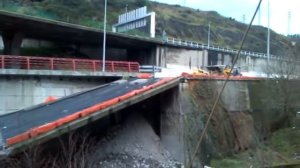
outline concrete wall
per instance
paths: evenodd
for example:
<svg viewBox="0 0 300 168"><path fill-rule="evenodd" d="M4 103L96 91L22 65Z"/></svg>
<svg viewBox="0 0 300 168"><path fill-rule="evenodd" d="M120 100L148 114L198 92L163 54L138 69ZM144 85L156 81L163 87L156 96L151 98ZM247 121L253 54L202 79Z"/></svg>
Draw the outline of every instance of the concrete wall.
<svg viewBox="0 0 300 168"><path fill-rule="evenodd" d="M208 57L206 51L196 50L189 50L187 49L170 47L158 46L156 49L156 64L157 66L166 67L167 64L182 65L189 67L191 64L191 67L202 67L207 66L207 61Z"/></svg>
<svg viewBox="0 0 300 168"><path fill-rule="evenodd" d="M21 47L24 48L32 48L47 47L51 47L53 46L53 42L46 41L44 40L28 39L24 38L22 41Z"/></svg>
<svg viewBox="0 0 300 168"><path fill-rule="evenodd" d="M262 58L258 58L247 56L241 55L235 66L236 67L240 67L242 71L250 71L265 72L266 70L267 63L267 59ZM216 65L214 64L222 65L232 65L233 60L235 55L233 54L227 54L216 52L212 52L210 51L208 55L208 65ZM277 61L271 60L271 64L272 64Z"/></svg>
<svg viewBox="0 0 300 168"><path fill-rule="evenodd" d="M173 158L171 158L181 162L185 161L184 160L184 145L182 133L182 121L181 110L179 100L179 93L180 95L179 87L176 87L161 94L160 98L161 106L161 112L160 116L161 122L160 127L161 137L161 141L164 147L169 151Z"/></svg>
<svg viewBox="0 0 300 168"><path fill-rule="evenodd" d="M64 79L52 77L50 78L11 77L0 77L0 115L18 110L35 105L42 103L46 100L48 96L53 96L59 98L75 93L86 90L102 83L96 80L89 80L81 78L76 78L71 79L64 78Z"/></svg>
<svg viewBox="0 0 300 168"><path fill-rule="evenodd" d="M162 46L157 46L155 53L156 57L156 66L166 67L168 63L169 64L178 65L182 65L188 67L191 65L192 68L195 67L203 68L208 65L217 65L215 64L224 65L232 65L232 62L235 55L231 54L226 54L218 52L203 50L205 51L197 50L192 50L181 48L170 47ZM257 58L242 55L236 64L236 67L241 67L241 71L254 71L265 72L265 68L267 64L267 59Z"/></svg>
<svg viewBox="0 0 300 168"><path fill-rule="evenodd" d="M248 84L247 82L239 81L229 81L227 84L221 97L222 102L224 103L225 107L228 111L235 112L242 112L249 111L250 109L250 100L249 95ZM224 83L224 81L216 81L217 85L216 86L216 90L217 88L219 92Z"/></svg>

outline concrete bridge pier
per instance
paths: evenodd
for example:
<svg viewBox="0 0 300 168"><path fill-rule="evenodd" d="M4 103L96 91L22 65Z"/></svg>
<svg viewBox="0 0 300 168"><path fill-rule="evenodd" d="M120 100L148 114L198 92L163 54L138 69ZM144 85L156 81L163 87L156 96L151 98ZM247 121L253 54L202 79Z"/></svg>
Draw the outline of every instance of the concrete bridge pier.
<svg viewBox="0 0 300 168"><path fill-rule="evenodd" d="M2 52L6 55L20 55L21 45L23 40L24 34L21 32L16 31L14 32L10 31L6 31L2 33L2 37L4 46L4 51Z"/></svg>

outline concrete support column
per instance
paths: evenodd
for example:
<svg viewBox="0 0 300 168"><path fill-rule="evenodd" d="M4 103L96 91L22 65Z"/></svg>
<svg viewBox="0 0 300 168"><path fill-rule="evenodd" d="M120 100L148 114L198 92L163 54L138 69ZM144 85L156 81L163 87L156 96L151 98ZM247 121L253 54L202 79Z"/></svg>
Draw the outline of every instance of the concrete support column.
<svg viewBox="0 0 300 168"><path fill-rule="evenodd" d="M218 52L210 51L209 50L208 57L208 65L217 65L218 63Z"/></svg>
<svg viewBox="0 0 300 168"><path fill-rule="evenodd" d="M223 60L222 57L223 55L220 53L218 53L217 58L217 64L219 65L221 65L225 62L221 61Z"/></svg>
<svg viewBox="0 0 300 168"><path fill-rule="evenodd" d="M4 47L4 49L3 53L6 55L20 55L20 51L23 38L23 34L20 32L4 32L2 35Z"/></svg>
<svg viewBox="0 0 300 168"><path fill-rule="evenodd" d="M228 55L224 55L224 64L227 65L231 65L232 63L232 56L227 54Z"/></svg>
<svg viewBox="0 0 300 168"><path fill-rule="evenodd" d="M156 50L155 55L156 61L156 65L162 67L166 67L167 62L166 64L167 47L157 46L156 47L155 52Z"/></svg>
<svg viewBox="0 0 300 168"><path fill-rule="evenodd" d="M203 50L202 61L202 68L203 68L209 65L208 58L208 51L207 50Z"/></svg>
<svg viewBox="0 0 300 168"><path fill-rule="evenodd" d="M161 94L160 95L160 102L163 102L160 107L161 125L160 129L161 131L161 141L165 148L172 154L173 158L173 159L184 162L184 155L183 126L182 115L179 99L180 92L179 87L175 87Z"/></svg>

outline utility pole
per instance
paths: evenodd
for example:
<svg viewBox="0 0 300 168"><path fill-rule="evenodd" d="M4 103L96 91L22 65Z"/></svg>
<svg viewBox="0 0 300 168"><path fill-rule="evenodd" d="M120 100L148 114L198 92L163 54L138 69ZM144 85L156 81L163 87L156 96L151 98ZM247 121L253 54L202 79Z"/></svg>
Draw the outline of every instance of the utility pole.
<svg viewBox="0 0 300 168"><path fill-rule="evenodd" d="M258 25L262 24L261 23L261 7L260 5L258 12Z"/></svg>
<svg viewBox="0 0 300 168"><path fill-rule="evenodd" d="M209 22L208 27L208 50L210 46L210 26L211 22Z"/></svg>
<svg viewBox="0 0 300 168"><path fill-rule="evenodd" d="M270 55L270 0L268 0L268 27L267 42L267 64L269 67Z"/></svg>
<svg viewBox="0 0 300 168"><path fill-rule="evenodd" d="M126 21L124 22L127 22L128 18L127 20L128 16L127 14L128 10L128 4L126 4L125 11Z"/></svg>
<svg viewBox="0 0 300 168"><path fill-rule="evenodd" d="M107 5L107 0L105 0L105 4L104 15L104 23L103 38L103 48L102 63L102 72L105 72L105 66L106 50L106 21Z"/></svg>
<svg viewBox="0 0 300 168"><path fill-rule="evenodd" d="M287 35L290 35L290 31L291 21L291 11L289 11L288 14L288 24Z"/></svg>

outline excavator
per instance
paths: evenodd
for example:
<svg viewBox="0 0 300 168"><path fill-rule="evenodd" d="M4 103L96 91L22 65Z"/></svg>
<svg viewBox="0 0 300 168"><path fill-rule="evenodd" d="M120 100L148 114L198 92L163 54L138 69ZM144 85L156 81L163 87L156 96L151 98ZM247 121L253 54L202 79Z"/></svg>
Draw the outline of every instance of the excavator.
<svg viewBox="0 0 300 168"><path fill-rule="evenodd" d="M229 76L230 75L230 71L232 75L234 76L241 75L238 69L238 68L229 68L231 67L227 65L212 65L210 66L206 66L206 67L210 74L214 74L221 75ZM231 69L232 69L232 73L231 70Z"/></svg>
<svg viewBox="0 0 300 168"><path fill-rule="evenodd" d="M192 71L192 75L195 76L207 75L210 74L206 71L200 68L193 68Z"/></svg>
<svg viewBox="0 0 300 168"><path fill-rule="evenodd" d="M209 73L209 72L206 71L200 68L194 68L190 70L185 72L182 72L182 76L189 77L197 78L198 77L202 77L210 74Z"/></svg>
<svg viewBox="0 0 300 168"><path fill-rule="evenodd" d="M237 68L230 68L230 66L226 65L209 65L211 66L206 66L206 69L209 71L206 71L200 68L194 68L188 72L184 72L183 71L182 76L191 77L204 77L208 75L216 75L225 76L229 76L231 72L232 77L233 76L240 76L242 75L238 67ZM232 69L232 71L230 70Z"/></svg>

